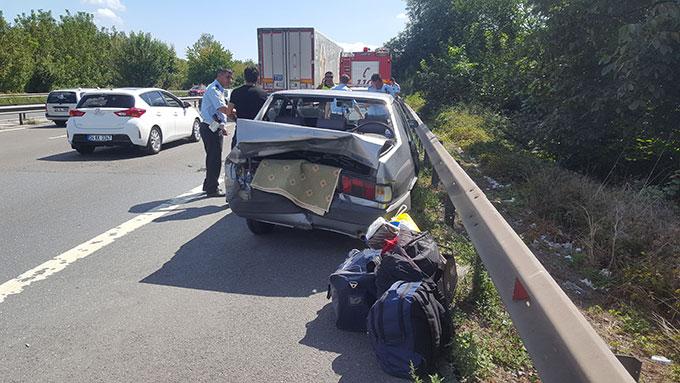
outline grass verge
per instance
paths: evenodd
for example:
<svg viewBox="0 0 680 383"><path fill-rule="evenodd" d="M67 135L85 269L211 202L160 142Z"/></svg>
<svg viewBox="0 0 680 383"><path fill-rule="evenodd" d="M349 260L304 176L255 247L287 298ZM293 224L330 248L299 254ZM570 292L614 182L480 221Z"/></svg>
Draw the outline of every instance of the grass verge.
<svg viewBox="0 0 680 383"><path fill-rule="evenodd" d="M615 352L633 355L643 360L642 381L680 381L678 321L680 317L680 225L677 211L662 188L604 185L586 177L560 168L540 154L524 151L503 138L503 132L510 128L508 120L484 110L461 106L447 109L434 118L433 130L506 218ZM475 261L474 251L460 230L448 229L443 223L440 191L422 186L429 183L428 174L424 174L414 195L414 216L417 222L432 231L443 246L454 251L460 264L468 262L474 271L460 285L454 317L457 330L452 358L459 378L464 381L537 381L535 372L487 275ZM650 361L652 355L663 355L674 361L669 367Z"/></svg>

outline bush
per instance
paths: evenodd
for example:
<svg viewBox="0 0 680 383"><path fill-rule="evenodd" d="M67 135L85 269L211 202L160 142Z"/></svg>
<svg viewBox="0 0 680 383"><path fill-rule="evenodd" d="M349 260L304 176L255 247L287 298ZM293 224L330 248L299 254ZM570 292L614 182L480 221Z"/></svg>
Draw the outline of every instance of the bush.
<svg viewBox="0 0 680 383"><path fill-rule="evenodd" d="M558 167L554 161L541 157L541 153L535 153L520 149L507 139L514 130L508 119L473 105L460 105L446 108L436 116L433 130L454 155L459 147L465 151L466 157L479 164L483 174L504 183L512 182L523 204L538 217L555 223L567 237L574 238L585 251L582 257L582 266L595 277L604 267L613 273L611 278L603 278L614 295L660 313L676 323L680 320L680 216L677 208L669 198L674 198L675 184L663 187L654 187L637 185L607 186L587 176Z"/></svg>
<svg viewBox="0 0 680 383"><path fill-rule="evenodd" d="M425 106L426 102L426 100L425 100L420 92L415 92L417 93L410 94L405 97L404 98L405 102L417 113Z"/></svg>
<svg viewBox="0 0 680 383"><path fill-rule="evenodd" d="M606 186L582 175L553 166L543 166L532 175L519 187L528 207L540 217L554 221L566 232L577 239L585 248L587 265L597 270L605 268L612 271L614 294L634 301L638 304L664 312L666 317L677 317L680 307L680 222L674 206L664 199L662 193L650 188L635 190L628 186L616 187Z"/></svg>
<svg viewBox="0 0 680 383"><path fill-rule="evenodd" d="M466 150L473 144L483 143L491 141L493 137L489 133L485 126L486 121L484 117L470 112L466 107L451 107L445 109L436 116L434 124L434 131L437 135L439 139L444 141L445 144L450 150L451 146L456 146Z"/></svg>
<svg viewBox="0 0 680 383"><path fill-rule="evenodd" d="M0 106L20 105L37 104L42 104L46 103L46 96L13 96L11 97L6 97L0 98Z"/></svg>

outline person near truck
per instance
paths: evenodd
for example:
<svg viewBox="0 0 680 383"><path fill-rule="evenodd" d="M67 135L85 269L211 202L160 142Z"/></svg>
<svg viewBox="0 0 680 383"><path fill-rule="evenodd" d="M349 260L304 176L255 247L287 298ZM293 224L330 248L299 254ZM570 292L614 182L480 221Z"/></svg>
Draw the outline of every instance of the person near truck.
<svg viewBox="0 0 680 383"><path fill-rule="evenodd" d="M335 85L334 81L333 80L333 71L329 71L325 73L325 74L321 84L317 87L317 89L321 89L328 90L332 89Z"/></svg>
<svg viewBox="0 0 680 383"><path fill-rule="evenodd" d="M344 116L351 113L352 109L356 111L360 117L364 117L363 116L357 102L353 99L351 108L346 105L344 106L338 104L337 100L334 99L333 102L329 103L330 110L329 110L331 114L340 115ZM348 85L350 81L350 77L346 74L342 74L340 78L340 83L337 85L331 88L331 90L348 91L353 91Z"/></svg>
<svg viewBox="0 0 680 383"><path fill-rule="evenodd" d="M244 71L245 84L233 90L230 96L228 107L228 116L236 118L236 128L238 130L238 119L254 119L257 114L269 96L261 87L256 84L259 78L259 70L254 66L247 66ZM234 135L232 138L231 148L233 149L236 144L236 129Z"/></svg>
<svg viewBox="0 0 680 383"><path fill-rule="evenodd" d="M206 175L203 184L203 190L208 197L218 197L225 195L219 188L219 180L222 164L222 158L223 136L228 134L224 126L227 121L227 105L224 98L224 94L225 88L231 84L233 73L230 69L218 69L215 80L207 87L201 101L201 107L200 109L202 121L200 124L200 133L206 154Z"/></svg>
<svg viewBox="0 0 680 383"><path fill-rule="evenodd" d="M392 78L392 85L384 84L384 83L381 77L378 73L374 73L371 77L370 81L371 85L366 89L370 92L378 92L391 94L394 98L400 91L400 86Z"/></svg>
<svg viewBox="0 0 680 383"><path fill-rule="evenodd" d="M340 76L340 83L331 88L331 90L332 90L352 91L351 90L348 85L350 81L350 77L346 74L344 74Z"/></svg>

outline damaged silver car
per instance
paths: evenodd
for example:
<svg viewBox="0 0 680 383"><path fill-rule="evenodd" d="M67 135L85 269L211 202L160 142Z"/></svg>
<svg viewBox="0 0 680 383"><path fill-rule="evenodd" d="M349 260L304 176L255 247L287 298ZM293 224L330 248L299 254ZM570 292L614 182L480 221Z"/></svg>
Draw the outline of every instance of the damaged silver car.
<svg viewBox="0 0 680 383"><path fill-rule="evenodd" d="M276 225L305 229L322 229L357 237L363 236L367 228L376 218L392 216L403 204L410 208L411 192L417 180L417 153L412 130L415 122L401 102L386 94L362 92L307 90L273 92L254 120L238 119L236 133L236 146L227 157L225 173L226 198L232 211L237 215L246 219L249 229L256 234L268 233Z"/></svg>

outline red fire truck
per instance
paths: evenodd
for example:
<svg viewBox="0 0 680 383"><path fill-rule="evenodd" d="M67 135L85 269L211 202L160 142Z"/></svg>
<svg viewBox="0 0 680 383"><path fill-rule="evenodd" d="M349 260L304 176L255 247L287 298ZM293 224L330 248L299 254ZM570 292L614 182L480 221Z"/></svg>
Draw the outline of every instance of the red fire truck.
<svg viewBox="0 0 680 383"><path fill-rule="evenodd" d="M343 52L340 59L340 75L345 74L350 77L350 86L370 86L370 79L373 73L379 73L383 80L387 83L391 77L391 55L387 49L381 48L371 51L367 48L364 48L363 52Z"/></svg>

